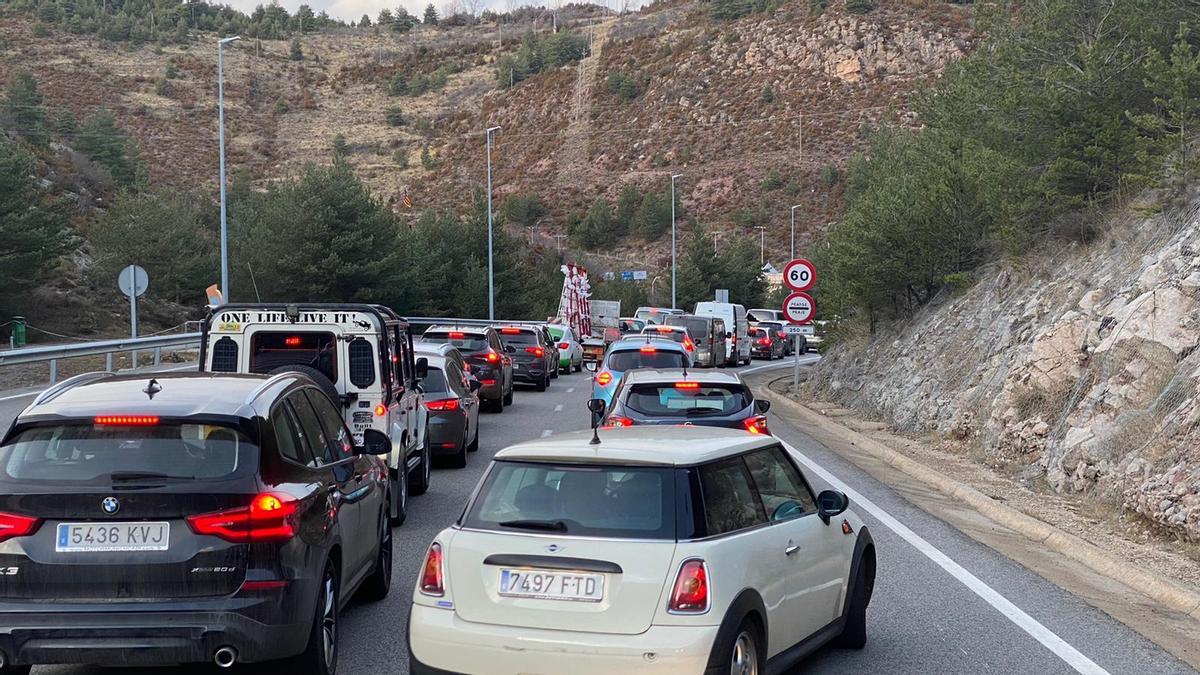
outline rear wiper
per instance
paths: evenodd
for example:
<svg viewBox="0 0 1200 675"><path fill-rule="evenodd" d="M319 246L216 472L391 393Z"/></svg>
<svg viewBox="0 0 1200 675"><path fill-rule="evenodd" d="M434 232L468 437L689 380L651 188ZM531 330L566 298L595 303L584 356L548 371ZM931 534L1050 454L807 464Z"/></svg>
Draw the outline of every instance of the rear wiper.
<svg viewBox="0 0 1200 675"><path fill-rule="evenodd" d="M116 482L148 480L195 480L195 476L171 475L158 472L118 471L110 473L109 477L111 481Z"/></svg>
<svg viewBox="0 0 1200 675"><path fill-rule="evenodd" d="M533 520L511 520L498 523L502 527L537 530L556 531L564 532L568 529L565 522L561 520Z"/></svg>

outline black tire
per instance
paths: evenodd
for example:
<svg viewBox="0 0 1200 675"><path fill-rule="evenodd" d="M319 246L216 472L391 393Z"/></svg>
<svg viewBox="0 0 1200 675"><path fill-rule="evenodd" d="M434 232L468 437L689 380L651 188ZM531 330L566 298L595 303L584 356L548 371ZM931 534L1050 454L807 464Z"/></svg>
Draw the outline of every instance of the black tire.
<svg viewBox="0 0 1200 675"><path fill-rule="evenodd" d="M393 527L397 527L403 524L407 517L408 487L407 480L400 480L398 471L389 471L390 481L391 485L389 498L392 500L389 509L390 509L391 523Z"/></svg>
<svg viewBox="0 0 1200 675"><path fill-rule="evenodd" d="M550 370L550 376L549 374L550 379L557 379L559 374L560 367L556 363Z"/></svg>
<svg viewBox="0 0 1200 675"><path fill-rule="evenodd" d="M836 646L846 649L861 649L865 646L867 639L866 612L873 590L873 579L868 576L868 566L865 560L860 562L856 577L854 581L852 595L846 611L846 620L842 631L836 641Z"/></svg>
<svg viewBox="0 0 1200 675"><path fill-rule="evenodd" d="M411 495L421 495L428 491L430 486L432 457L428 441L428 432L427 432L420 451L420 459L415 471L409 474L409 491Z"/></svg>
<svg viewBox="0 0 1200 675"><path fill-rule="evenodd" d="M514 399L515 384L510 383L510 387L507 393L503 397L502 406L512 406Z"/></svg>
<svg viewBox="0 0 1200 675"><path fill-rule="evenodd" d="M392 529L387 518L382 518L380 532L380 541L375 570L364 582L361 591L364 598L371 601L381 601L389 595L392 579L393 551L393 540ZM388 499L390 504L390 493Z"/></svg>
<svg viewBox="0 0 1200 675"><path fill-rule="evenodd" d="M730 635L726 643L721 646L717 662L718 672L728 672L732 675L760 675L765 673L765 664L764 643L761 629L753 619L748 617L743 619L737 630Z"/></svg>
<svg viewBox="0 0 1200 675"><path fill-rule="evenodd" d="M338 577L332 560L326 562L326 566L318 592L312 626L305 651L291 660L288 670L297 675L335 675L337 669L338 653L338 605L340 589Z"/></svg>
<svg viewBox="0 0 1200 675"><path fill-rule="evenodd" d="M323 373L316 369L311 367L299 365L286 365L275 368L268 372L268 376L286 372L292 372L304 374L311 379L317 384L318 388L328 396L341 411L342 407L341 395L334 384Z"/></svg>
<svg viewBox="0 0 1200 675"><path fill-rule="evenodd" d="M504 408L503 399L503 395L501 398L486 400L483 401L484 408L487 412L497 414L502 413Z"/></svg>
<svg viewBox="0 0 1200 675"><path fill-rule="evenodd" d="M548 384L548 376L544 376L535 386L535 391L542 392L546 391Z"/></svg>
<svg viewBox="0 0 1200 675"><path fill-rule="evenodd" d="M29 675L33 665L7 665L9 666L0 667L0 675Z"/></svg>

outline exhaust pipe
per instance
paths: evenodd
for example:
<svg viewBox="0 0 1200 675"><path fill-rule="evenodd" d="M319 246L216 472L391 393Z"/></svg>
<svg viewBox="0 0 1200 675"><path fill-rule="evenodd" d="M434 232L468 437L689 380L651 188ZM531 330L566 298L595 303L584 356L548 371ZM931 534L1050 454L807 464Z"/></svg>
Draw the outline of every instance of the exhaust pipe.
<svg viewBox="0 0 1200 675"><path fill-rule="evenodd" d="M223 669L233 666L237 658L237 653L236 649L230 646L224 646L217 649L214 655L214 661L215 665Z"/></svg>

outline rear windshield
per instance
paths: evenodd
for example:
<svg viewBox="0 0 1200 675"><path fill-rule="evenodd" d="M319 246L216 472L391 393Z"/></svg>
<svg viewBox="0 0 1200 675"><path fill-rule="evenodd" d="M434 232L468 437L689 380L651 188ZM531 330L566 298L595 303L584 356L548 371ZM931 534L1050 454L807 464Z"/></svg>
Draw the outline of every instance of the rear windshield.
<svg viewBox="0 0 1200 675"><path fill-rule="evenodd" d="M501 330L501 339L505 345L538 345L538 340L536 333L529 331L523 331L505 332Z"/></svg>
<svg viewBox="0 0 1200 675"><path fill-rule="evenodd" d="M668 317L667 324L673 326L680 326L685 328L690 337L697 339L705 338L708 334L709 329L707 320L695 318Z"/></svg>
<svg viewBox="0 0 1200 675"><path fill-rule="evenodd" d="M641 320L621 320L618 328L623 332L627 333L632 332L639 332L644 329L646 322Z"/></svg>
<svg viewBox="0 0 1200 675"><path fill-rule="evenodd" d="M658 327L648 327L643 330L643 334L653 335L660 338L682 343L686 335L685 331L671 330L659 330Z"/></svg>
<svg viewBox="0 0 1200 675"><path fill-rule="evenodd" d="M434 392L445 392L449 390L448 384L443 371L439 367L429 366L426 378L421 381L420 387L422 391L427 393Z"/></svg>
<svg viewBox="0 0 1200 675"><path fill-rule="evenodd" d="M608 357L607 367L618 372L624 372L638 368L684 368L687 364L686 356L680 352L663 350L657 350L653 352L643 352L639 350L624 350L611 352Z"/></svg>
<svg viewBox="0 0 1200 675"><path fill-rule="evenodd" d="M599 537L673 540L675 536L675 520L673 471L666 467L623 467L545 464L501 461L496 463L486 478L465 520L466 527L508 532L536 532Z"/></svg>
<svg viewBox="0 0 1200 675"><path fill-rule="evenodd" d="M767 331L762 328L755 328L753 327L748 330L748 334L753 337L763 337L767 336Z"/></svg>
<svg viewBox="0 0 1200 675"><path fill-rule="evenodd" d="M434 344L449 344L463 351L470 352L482 351L488 349L488 342L485 335L453 331L430 331L423 334L422 341Z"/></svg>
<svg viewBox="0 0 1200 675"><path fill-rule="evenodd" d="M122 426L87 424L66 424L25 429L0 449L0 479L8 481L44 481L104 485L138 484L157 479L193 480L226 478L252 470L257 464L257 448L240 430L218 425L183 423L163 423L150 426Z"/></svg>
<svg viewBox="0 0 1200 675"><path fill-rule="evenodd" d="M744 409L752 403L752 397L744 386L736 384L711 384L690 382L680 385L673 383L639 384L631 387L625 404L634 411L651 416L682 416L729 415Z"/></svg>
<svg viewBox="0 0 1200 675"><path fill-rule="evenodd" d="M305 366L315 368L335 383L338 379L337 360L337 340L332 332L282 332L260 331L254 333L251 339L250 372L261 374L271 373L285 366Z"/></svg>

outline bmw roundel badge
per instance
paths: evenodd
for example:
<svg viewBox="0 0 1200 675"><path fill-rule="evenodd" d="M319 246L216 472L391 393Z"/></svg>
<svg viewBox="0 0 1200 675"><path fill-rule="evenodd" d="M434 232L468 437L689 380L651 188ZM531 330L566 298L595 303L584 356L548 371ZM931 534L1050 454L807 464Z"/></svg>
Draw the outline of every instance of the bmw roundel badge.
<svg viewBox="0 0 1200 675"><path fill-rule="evenodd" d="M110 496L102 499L101 507L104 512L109 515L114 515L120 510L120 502L114 497Z"/></svg>

